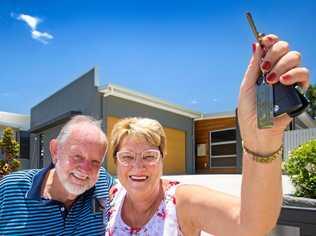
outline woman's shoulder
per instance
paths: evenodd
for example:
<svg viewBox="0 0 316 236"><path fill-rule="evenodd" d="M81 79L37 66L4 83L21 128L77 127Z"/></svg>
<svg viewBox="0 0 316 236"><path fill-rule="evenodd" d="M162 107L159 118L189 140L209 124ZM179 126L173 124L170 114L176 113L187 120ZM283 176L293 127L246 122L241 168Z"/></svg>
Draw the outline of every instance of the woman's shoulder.
<svg viewBox="0 0 316 236"><path fill-rule="evenodd" d="M164 192L164 196L165 203L167 203L168 205L169 202L173 204L171 205L175 205L176 203L176 197L175 195L177 187L181 185L179 181L171 180L164 180L166 179L162 180L162 185Z"/></svg>
<svg viewBox="0 0 316 236"><path fill-rule="evenodd" d="M162 179L162 185L165 192L169 190L171 188L175 188L181 183L178 181L174 180Z"/></svg>

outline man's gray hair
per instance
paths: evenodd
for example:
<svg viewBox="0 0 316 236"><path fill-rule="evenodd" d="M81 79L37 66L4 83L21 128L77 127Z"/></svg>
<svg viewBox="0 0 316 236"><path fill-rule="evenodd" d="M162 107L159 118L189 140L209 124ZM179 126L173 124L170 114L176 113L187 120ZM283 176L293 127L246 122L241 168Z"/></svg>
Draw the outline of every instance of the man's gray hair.
<svg viewBox="0 0 316 236"><path fill-rule="evenodd" d="M75 125L82 123L89 124L96 127L100 132L105 139L106 144L107 146L108 142L106 136L101 127L101 122L90 116L84 115L78 115L74 116L63 126L56 139L57 139L58 143L62 144L63 143L65 142L71 133L71 128L74 124Z"/></svg>

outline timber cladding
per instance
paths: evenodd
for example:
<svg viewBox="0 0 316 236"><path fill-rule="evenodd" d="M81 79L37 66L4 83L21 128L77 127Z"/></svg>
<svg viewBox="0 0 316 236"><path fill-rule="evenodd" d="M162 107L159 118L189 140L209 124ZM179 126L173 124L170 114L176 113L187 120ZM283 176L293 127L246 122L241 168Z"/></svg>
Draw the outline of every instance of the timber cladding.
<svg viewBox="0 0 316 236"><path fill-rule="evenodd" d="M205 144L206 148L205 153L205 155L197 156L196 154L196 170L198 173L200 172L207 173L204 171L208 171L214 173L225 172L224 168L220 171L212 170L209 169L209 147L210 143L209 136L209 132L212 131L231 128L235 128L236 126L236 118L234 117L227 117L225 118L220 118L208 119L196 120L195 123L195 143L197 148L199 144ZM231 167L229 171L229 173L235 172L235 170L231 170Z"/></svg>
<svg viewBox="0 0 316 236"><path fill-rule="evenodd" d="M236 121L235 117L231 117L227 118L209 119L199 120L195 121L195 138L196 144L203 143L208 143L209 141L209 131L211 131L223 129L232 128L236 127Z"/></svg>
<svg viewBox="0 0 316 236"><path fill-rule="evenodd" d="M186 140L186 135L184 131L172 128L164 127L165 132L167 137L167 154L163 161L164 164L163 169L163 174L185 174L186 172L185 160ZM107 135L110 139L111 132L113 127L116 122L121 119L117 117L109 116L106 118L107 130ZM107 169L112 175L116 175L116 167L113 158L109 156L106 161L107 163Z"/></svg>

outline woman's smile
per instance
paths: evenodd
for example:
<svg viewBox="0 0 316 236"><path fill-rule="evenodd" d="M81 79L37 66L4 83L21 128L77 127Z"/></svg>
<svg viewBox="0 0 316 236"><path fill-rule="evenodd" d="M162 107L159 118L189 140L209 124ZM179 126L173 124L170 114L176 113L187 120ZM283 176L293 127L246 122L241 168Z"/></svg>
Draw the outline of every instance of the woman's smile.
<svg viewBox="0 0 316 236"><path fill-rule="evenodd" d="M130 179L133 181L139 182L143 182L147 180L149 177L145 175L130 175L129 178Z"/></svg>

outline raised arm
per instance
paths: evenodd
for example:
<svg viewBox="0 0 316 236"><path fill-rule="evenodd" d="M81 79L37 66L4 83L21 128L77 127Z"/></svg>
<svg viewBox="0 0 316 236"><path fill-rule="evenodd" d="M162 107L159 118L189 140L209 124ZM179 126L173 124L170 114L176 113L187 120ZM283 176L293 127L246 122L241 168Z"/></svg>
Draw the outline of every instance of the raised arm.
<svg viewBox="0 0 316 236"><path fill-rule="evenodd" d="M268 129L258 129L256 113L256 80L259 76L260 66L267 74L268 82L272 84L280 82L286 85L300 83L305 90L308 86L309 73L306 68L300 67L300 53L289 50L288 43L280 40L274 35L269 35L262 38L263 48L257 44L253 44L253 54L240 88L238 108L238 118L244 147L248 152L244 150L243 159L243 172L241 194L241 199L201 187L181 185L177 190L177 209L179 222L185 233L195 233L201 229L215 235L239 236L254 235L258 236L267 234L275 225L278 218L282 201L281 170L281 151L277 152L282 145L284 130L291 120L287 115L275 118L273 127ZM254 156L270 156L275 153L277 158L268 163L262 163L254 160Z"/></svg>

